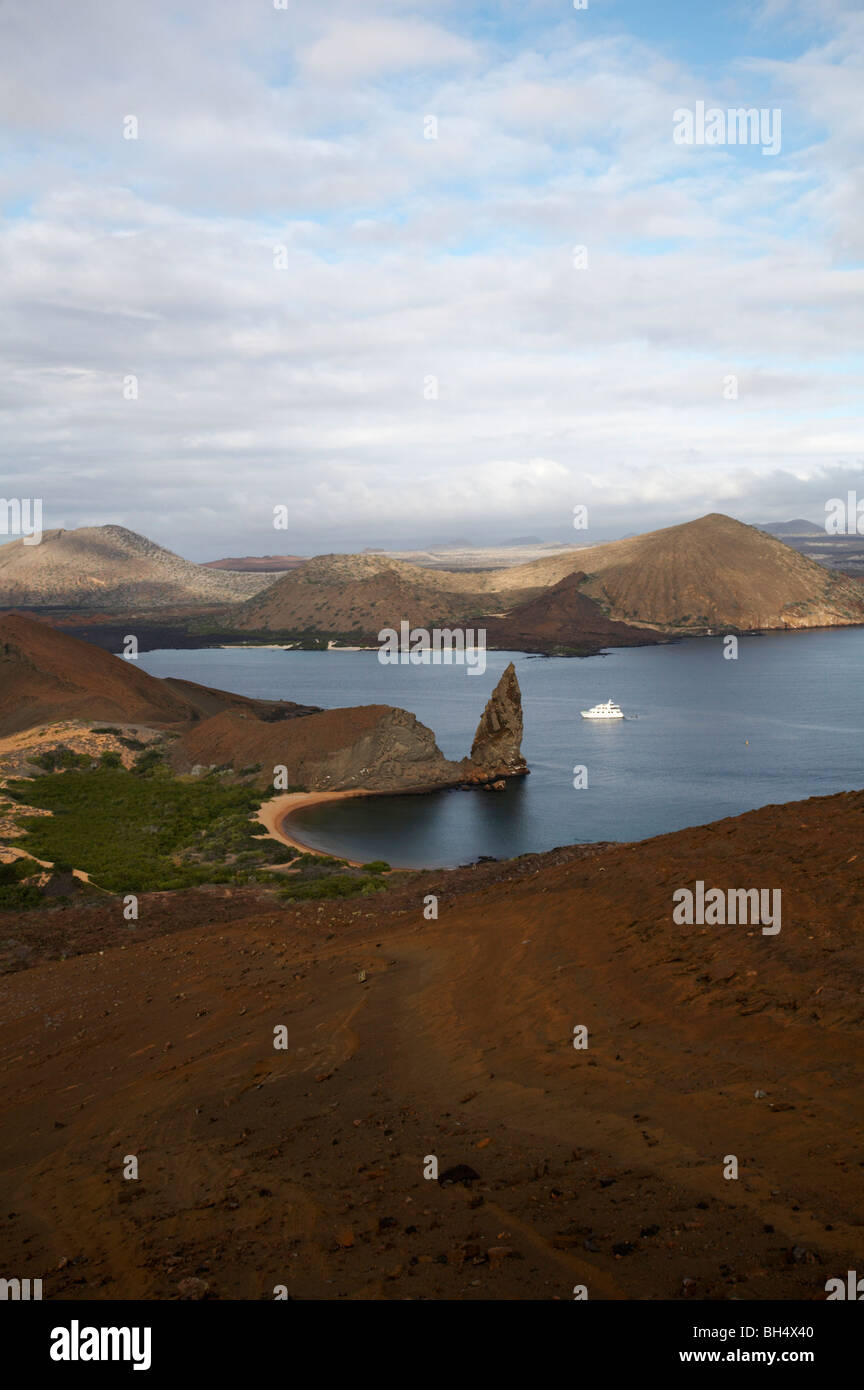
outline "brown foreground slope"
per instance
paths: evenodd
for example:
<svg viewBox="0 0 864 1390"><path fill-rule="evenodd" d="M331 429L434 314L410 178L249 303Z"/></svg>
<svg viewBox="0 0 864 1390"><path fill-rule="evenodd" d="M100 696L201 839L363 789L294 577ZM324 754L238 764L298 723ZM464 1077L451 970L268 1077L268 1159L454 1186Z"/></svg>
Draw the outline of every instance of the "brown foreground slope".
<svg viewBox="0 0 864 1390"><path fill-rule="evenodd" d="M281 1284L293 1299L571 1299L578 1283L595 1298L811 1299L824 1297L825 1281L860 1267L864 1134L861 1110L864 943L862 939L864 792L775 807L638 844L574 849L459 872L412 876L376 902L269 906L238 922L219 909L183 928L182 907L160 937L115 947L119 910L93 907L112 925L103 950L9 975L0 986L0 1182L5 1195L0 1260L10 1274L43 1278L45 1299L271 1298ZM781 887L784 925L774 938L747 927L679 927L671 921L671 892L701 879L709 885ZM466 1164L468 1184L425 1180L429 1155L446 1171ZM424 920L424 894L439 895L439 919ZM571 1045L578 1023L590 1030L587 1051ZM139 1179L123 1181L128 1154L138 1156ZM285 1024L288 1049L274 1050L274 1027ZM735 1154L739 1179L724 1180L724 1164Z"/></svg>

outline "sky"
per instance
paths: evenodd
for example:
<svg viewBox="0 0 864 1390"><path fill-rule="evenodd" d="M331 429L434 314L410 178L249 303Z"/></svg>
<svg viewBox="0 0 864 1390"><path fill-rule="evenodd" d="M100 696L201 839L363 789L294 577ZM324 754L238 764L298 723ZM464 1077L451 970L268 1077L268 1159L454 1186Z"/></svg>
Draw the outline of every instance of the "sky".
<svg viewBox="0 0 864 1390"><path fill-rule="evenodd" d="M685 0L451 0L0 0L0 402L4 497L42 498L45 528L121 523L188 557L424 547L464 538L479 546L526 536L578 543L666 526L717 510L753 522L824 516L826 500L863 487L864 8L844 0L767 0L707 5ZM675 123L699 104L724 111L741 107L780 113L781 149L767 155L760 144L678 144ZM588 530L573 531L574 506L587 507Z"/></svg>

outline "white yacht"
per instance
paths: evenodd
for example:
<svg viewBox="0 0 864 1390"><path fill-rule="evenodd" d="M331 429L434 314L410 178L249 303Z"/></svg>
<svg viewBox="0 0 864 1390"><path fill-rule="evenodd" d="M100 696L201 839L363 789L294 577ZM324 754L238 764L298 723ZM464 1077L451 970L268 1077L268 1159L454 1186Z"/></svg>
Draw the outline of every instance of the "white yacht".
<svg viewBox="0 0 864 1390"><path fill-rule="evenodd" d="M581 716L586 719L611 720L623 719L624 715L620 707L610 699L604 703L600 703L594 706L590 710L581 710Z"/></svg>

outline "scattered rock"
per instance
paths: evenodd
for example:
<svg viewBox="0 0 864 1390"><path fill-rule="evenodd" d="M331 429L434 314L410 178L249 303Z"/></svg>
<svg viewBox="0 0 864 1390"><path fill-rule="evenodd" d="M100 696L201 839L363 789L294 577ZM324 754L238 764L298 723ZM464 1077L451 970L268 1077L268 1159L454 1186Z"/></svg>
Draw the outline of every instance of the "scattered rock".
<svg viewBox="0 0 864 1390"><path fill-rule="evenodd" d="M177 1287L181 1300L200 1300L205 1298L210 1288L209 1283L199 1278L188 1277L179 1281Z"/></svg>
<svg viewBox="0 0 864 1390"><path fill-rule="evenodd" d="M461 1184L468 1187L475 1181L479 1181L479 1174L472 1168L464 1163L452 1167L439 1174L438 1181L440 1187L455 1184Z"/></svg>

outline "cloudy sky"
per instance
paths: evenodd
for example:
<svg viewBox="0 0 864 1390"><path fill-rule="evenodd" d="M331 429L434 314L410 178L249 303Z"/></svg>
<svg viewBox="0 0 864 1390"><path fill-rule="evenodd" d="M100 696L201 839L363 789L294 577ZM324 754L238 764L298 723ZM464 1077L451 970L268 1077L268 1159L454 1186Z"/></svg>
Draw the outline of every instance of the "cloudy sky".
<svg viewBox="0 0 864 1390"><path fill-rule="evenodd" d="M0 0L2 417L4 495L44 498L45 527L122 523L190 557L436 544L459 536L480 543L527 535L580 541L653 528L719 509L749 521L823 516L826 498L864 486L862 70L864 18L857 0L760 0L711 5L674 0L493 0ZM673 112L705 106L781 111L782 149L675 143ZM588 505L590 531L573 536L575 504ZM274 506L288 507L289 529L273 530Z"/></svg>

